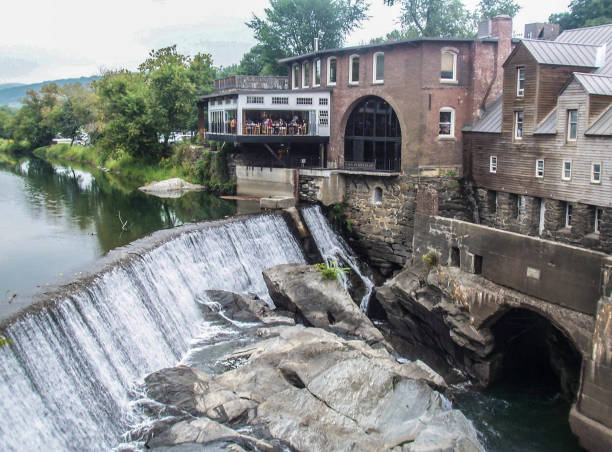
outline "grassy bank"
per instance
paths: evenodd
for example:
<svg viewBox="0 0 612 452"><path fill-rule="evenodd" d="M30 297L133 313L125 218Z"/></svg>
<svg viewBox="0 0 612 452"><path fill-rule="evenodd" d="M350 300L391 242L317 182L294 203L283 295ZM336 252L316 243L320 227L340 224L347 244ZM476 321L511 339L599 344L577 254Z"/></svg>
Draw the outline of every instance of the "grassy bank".
<svg viewBox="0 0 612 452"><path fill-rule="evenodd" d="M193 147L187 143L178 143L172 146L170 156L157 161L149 161L136 158L122 151L108 152L94 146L71 146L67 144L59 144L38 148L33 152L36 156L45 160L79 164L104 168L112 173L137 180L144 185L153 182L178 177L193 183L204 185L211 191L226 194L232 194L235 189L235 183L230 181L227 169L228 145L221 146L219 150L215 152L199 147Z"/></svg>

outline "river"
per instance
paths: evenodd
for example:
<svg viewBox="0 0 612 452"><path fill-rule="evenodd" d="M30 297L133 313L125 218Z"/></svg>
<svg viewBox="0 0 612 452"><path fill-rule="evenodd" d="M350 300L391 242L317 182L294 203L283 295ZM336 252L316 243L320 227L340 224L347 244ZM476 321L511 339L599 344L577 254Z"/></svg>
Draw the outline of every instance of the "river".
<svg viewBox="0 0 612 452"><path fill-rule="evenodd" d="M97 169L86 169L50 163L33 157L0 163L0 319L13 313L30 303L33 297L60 284L73 279L112 249L122 246L157 230L174 227L185 223L222 218L240 213L257 211L259 206L241 202L221 199L208 193L192 192L176 199L160 198L140 192L138 181L122 179ZM127 224L123 231L119 215Z"/></svg>

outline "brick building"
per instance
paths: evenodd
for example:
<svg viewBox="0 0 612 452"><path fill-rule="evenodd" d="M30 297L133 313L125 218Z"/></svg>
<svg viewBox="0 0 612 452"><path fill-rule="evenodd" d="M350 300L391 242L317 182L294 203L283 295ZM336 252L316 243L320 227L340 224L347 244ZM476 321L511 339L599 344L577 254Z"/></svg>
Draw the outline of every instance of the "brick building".
<svg viewBox="0 0 612 452"><path fill-rule="evenodd" d="M488 106L481 119L463 128L466 162L464 171L476 186L480 217L483 224L531 235L535 235L612 253L612 157L609 152L612 145L612 25L593 27L565 31L554 40L523 40L505 62L503 94Z"/></svg>

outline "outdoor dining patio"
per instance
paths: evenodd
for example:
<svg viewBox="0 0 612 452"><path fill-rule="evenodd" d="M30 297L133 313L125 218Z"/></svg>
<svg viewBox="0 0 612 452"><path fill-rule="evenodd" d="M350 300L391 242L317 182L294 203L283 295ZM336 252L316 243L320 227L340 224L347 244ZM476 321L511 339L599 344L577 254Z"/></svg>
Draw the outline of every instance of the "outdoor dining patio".
<svg viewBox="0 0 612 452"><path fill-rule="evenodd" d="M286 124L277 122L269 124L265 123L252 123L248 123L243 126L243 135L294 135L299 136L308 134L308 125L304 123L305 124Z"/></svg>

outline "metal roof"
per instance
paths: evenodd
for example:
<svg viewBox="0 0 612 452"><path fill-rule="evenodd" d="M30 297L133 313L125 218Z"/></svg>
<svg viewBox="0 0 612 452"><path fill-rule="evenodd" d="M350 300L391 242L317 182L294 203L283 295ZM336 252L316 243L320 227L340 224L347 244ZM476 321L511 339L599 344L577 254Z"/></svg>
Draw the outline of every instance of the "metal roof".
<svg viewBox="0 0 612 452"><path fill-rule="evenodd" d="M557 108L554 108L549 114L538 126L534 132L534 135L538 135L557 134Z"/></svg>
<svg viewBox="0 0 612 452"><path fill-rule="evenodd" d="M502 110L503 104L502 100L503 96L501 94L487 106L485 112L481 118L473 122L462 127L462 131L467 132L490 133L501 133L502 121Z"/></svg>
<svg viewBox="0 0 612 452"><path fill-rule="evenodd" d="M612 136L612 106L610 106L593 124L585 133L586 135Z"/></svg>
<svg viewBox="0 0 612 452"><path fill-rule="evenodd" d="M539 64L587 67L598 68L598 55L601 51L599 45L590 45L570 43L560 43L555 41L533 40L523 39L523 44Z"/></svg>
<svg viewBox="0 0 612 452"><path fill-rule="evenodd" d="M596 73L612 75L612 24L608 24L598 26L567 30L562 33L556 38L555 42L564 43L575 43L595 45L602 45L607 44L606 49L606 53L607 53L604 64L596 71Z"/></svg>
<svg viewBox="0 0 612 452"><path fill-rule="evenodd" d="M612 96L612 76L596 74L580 73L573 73L576 80L580 83L587 93L597 95Z"/></svg>

